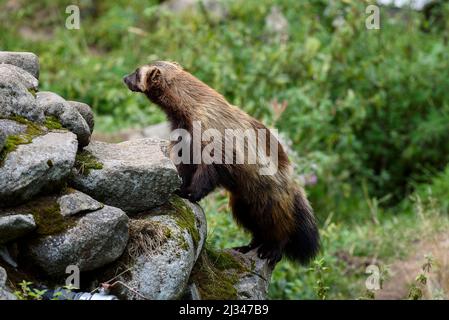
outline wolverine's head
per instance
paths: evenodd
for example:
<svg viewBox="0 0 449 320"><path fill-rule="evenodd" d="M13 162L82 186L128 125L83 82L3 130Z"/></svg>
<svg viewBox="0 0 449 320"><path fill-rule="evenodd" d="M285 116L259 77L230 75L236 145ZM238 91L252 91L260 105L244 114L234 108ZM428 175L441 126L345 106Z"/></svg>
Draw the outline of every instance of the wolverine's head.
<svg viewBox="0 0 449 320"><path fill-rule="evenodd" d="M166 88L182 69L177 63L164 61L157 61L150 64L140 67L132 73L124 77L123 80L131 91L145 93L149 95L157 93Z"/></svg>

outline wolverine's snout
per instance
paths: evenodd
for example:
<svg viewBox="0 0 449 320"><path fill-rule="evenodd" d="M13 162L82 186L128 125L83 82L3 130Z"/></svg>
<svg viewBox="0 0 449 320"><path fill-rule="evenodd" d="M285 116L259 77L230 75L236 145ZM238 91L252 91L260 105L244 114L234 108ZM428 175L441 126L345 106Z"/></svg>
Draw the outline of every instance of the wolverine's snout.
<svg viewBox="0 0 449 320"><path fill-rule="evenodd" d="M140 90L138 86L137 85L137 80L136 73L132 73L132 74L125 76L123 79L124 82L130 90L136 92L140 92Z"/></svg>

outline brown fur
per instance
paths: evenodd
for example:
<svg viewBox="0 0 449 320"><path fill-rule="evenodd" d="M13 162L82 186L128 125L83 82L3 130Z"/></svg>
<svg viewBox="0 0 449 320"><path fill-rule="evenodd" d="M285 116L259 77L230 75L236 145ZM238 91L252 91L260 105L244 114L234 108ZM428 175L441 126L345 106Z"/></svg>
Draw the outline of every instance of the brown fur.
<svg viewBox="0 0 449 320"><path fill-rule="evenodd" d="M273 175L260 175L260 164L180 164L178 170L183 180L180 194L192 201L199 201L216 187L222 186L231 192L230 201L234 217L237 222L253 234L252 243L243 249L248 250L258 246L259 256L269 259L272 264L276 263L285 251L289 256L302 262L306 262L315 255L318 249L318 235L312 211L302 189L292 180L292 169L288 158L278 141L278 172ZM174 63L159 61L140 68L125 78L125 82L132 91L142 92L153 102L159 105L167 114L173 129L184 128L192 134L192 124L195 120L201 122L203 132L210 128L216 129L224 136L225 129L266 129L267 138L271 133L264 125L238 108L228 103L224 97ZM255 147L245 144L245 150ZM210 142L202 142L203 149ZM275 157L267 151L267 157ZM223 163L225 154L223 146Z"/></svg>

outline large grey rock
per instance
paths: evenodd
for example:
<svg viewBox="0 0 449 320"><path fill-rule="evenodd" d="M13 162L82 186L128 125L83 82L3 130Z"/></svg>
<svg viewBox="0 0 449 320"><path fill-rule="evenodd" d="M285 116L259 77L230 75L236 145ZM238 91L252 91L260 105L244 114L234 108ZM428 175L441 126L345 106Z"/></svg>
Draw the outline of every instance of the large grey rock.
<svg viewBox="0 0 449 320"><path fill-rule="evenodd" d="M138 213L153 208L166 202L168 198L179 186L181 181L173 164L161 150L163 142L158 139L143 139L123 142L118 144L113 144L93 141L85 150L95 157L102 165L102 169L90 170L87 174L74 169L72 183L76 189L80 190L105 203L122 209L128 213Z"/></svg>
<svg viewBox="0 0 449 320"><path fill-rule="evenodd" d="M11 66L5 65L0 65L0 118L6 118L14 116L21 116L26 118L29 120L42 123L45 119L43 110L37 107L36 101L31 89L37 85L37 80L25 71L19 72L20 70Z"/></svg>
<svg viewBox="0 0 449 320"><path fill-rule="evenodd" d="M6 270L0 266L0 300L17 300L16 296L9 291L6 286L7 276Z"/></svg>
<svg viewBox="0 0 449 320"><path fill-rule="evenodd" d="M0 151L2 150L6 142L7 137L6 133L0 130Z"/></svg>
<svg viewBox="0 0 449 320"><path fill-rule="evenodd" d="M85 120L89 127L91 133L93 132L94 126L94 115L89 105L86 104L81 102L73 101L67 101L68 103L78 111Z"/></svg>
<svg viewBox="0 0 449 320"><path fill-rule="evenodd" d="M166 229L163 233L168 235L161 245L148 253L142 253L132 258L130 272L120 279L140 293L140 296L128 290L123 290L119 294L122 298L139 300L144 298L152 300L169 299L177 299L181 297L187 286L190 273L203 247L207 232L205 216L201 208L197 205L192 204L185 200L176 197L163 207L152 212L145 219L154 223L162 228ZM130 244L136 239L130 238Z"/></svg>
<svg viewBox="0 0 449 320"><path fill-rule="evenodd" d="M232 254L240 259L248 267L248 271L240 274L239 279L235 286L239 300L262 300L267 299L268 289L272 273L272 269L268 264L267 260L258 258L257 254L257 250L253 250L245 254L232 250L229 250Z"/></svg>
<svg viewBox="0 0 449 320"><path fill-rule="evenodd" d="M8 79L19 79L22 84L29 90L37 90L39 83L39 81L32 75L26 71L21 68L18 67L10 64L0 64L0 73L3 78Z"/></svg>
<svg viewBox="0 0 449 320"><path fill-rule="evenodd" d="M87 195L81 192L75 190L59 197L57 201L60 207L60 211L63 216L71 216L80 213L84 213L88 212L95 211L104 207L104 205Z"/></svg>
<svg viewBox="0 0 449 320"><path fill-rule="evenodd" d="M6 142L6 140L9 136L13 135L17 135L23 133L27 130L27 126L23 124L18 123L15 121L7 119L0 119L0 151L2 150Z"/></svg>
<svg viewBox="0 0 449 320"><path fill-rule="evenodd" d="M143 137L149 137L162 139L166 140L170 140L170 135L171 131L170 124L167 122L163 122L161 123L146 127L147 128L142 129L142 133Z"/></svg>
<svg viewBox="0 0 449 320"><path fill-rule="evenodd" d="M35 137L30 144L26 144L18 145L16 150L7 154L3 164L0 167L0 207L16 204L27 200L38 193L44 188L59 182L63 179L68 176L75 161L77 146L76 136L70 132L64 131L62 132L50 132L42 136Z"/></svg>
<svg viewBox="0 0 449 320"><path fill-rule="evenodd" d="M7 119L0 119L0 132L3 132L6 136L15 135L23 133L27 130L27 125L19 123L13 120Z"/></svg>
<svg viewBox="0 0 449 320"><path fill-rule="evenodd" d="M37 228L33 217L31 214L25 215L19 214L15 215L0 216L0 245L23 236Z"/></svg>
<svg viewBox="0 0 449 320"><path fill-rule="evenodd" d="M16 52L0 51L0 63L4 63L14 65L23 69L27 71L37 79L39 78L39 60L37 56L33 53L27 52Z"/></svg>
<svg viewBox="0 0 449 320"><path fill-rule="evenodd" d="M54 235L43 236L29 241L23 244L22 250L27 260L38 266L47 274L53 276L60 276L65 274L66 267L70 265L77 265L81 271L89 271L103 266L117 259L123 252L126 246L128 239L128 218L122 210L113 207L105 206L104 208L87 214L78 220L75 226L61 233Z"/></svg>
<svg viewBox="0 0 449 320"><path fill-rule="evenodd" d="M57 94L50 92L38 92L36 101L38 106L42 109L47 116L53 116L58 119L62 126L76 134L78 141L78 147L81 148L89 144L91 134L89 126L84 118L78 111L78 110Z"/></svg>

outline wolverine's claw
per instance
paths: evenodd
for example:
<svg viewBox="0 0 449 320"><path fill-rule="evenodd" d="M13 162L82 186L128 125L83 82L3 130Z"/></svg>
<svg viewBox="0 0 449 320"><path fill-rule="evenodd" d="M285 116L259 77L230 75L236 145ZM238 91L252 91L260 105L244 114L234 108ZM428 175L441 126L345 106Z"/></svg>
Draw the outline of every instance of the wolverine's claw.
<svg viewBox="0 0 449 320"><path fill-rule="evenodd" d="M267 259L270 266L270 267L274 268L274 267L282 258L282 250L278 246L274 246L267 244L262 244L262 245L258 247L258 257L261 259Z"/></svg>

